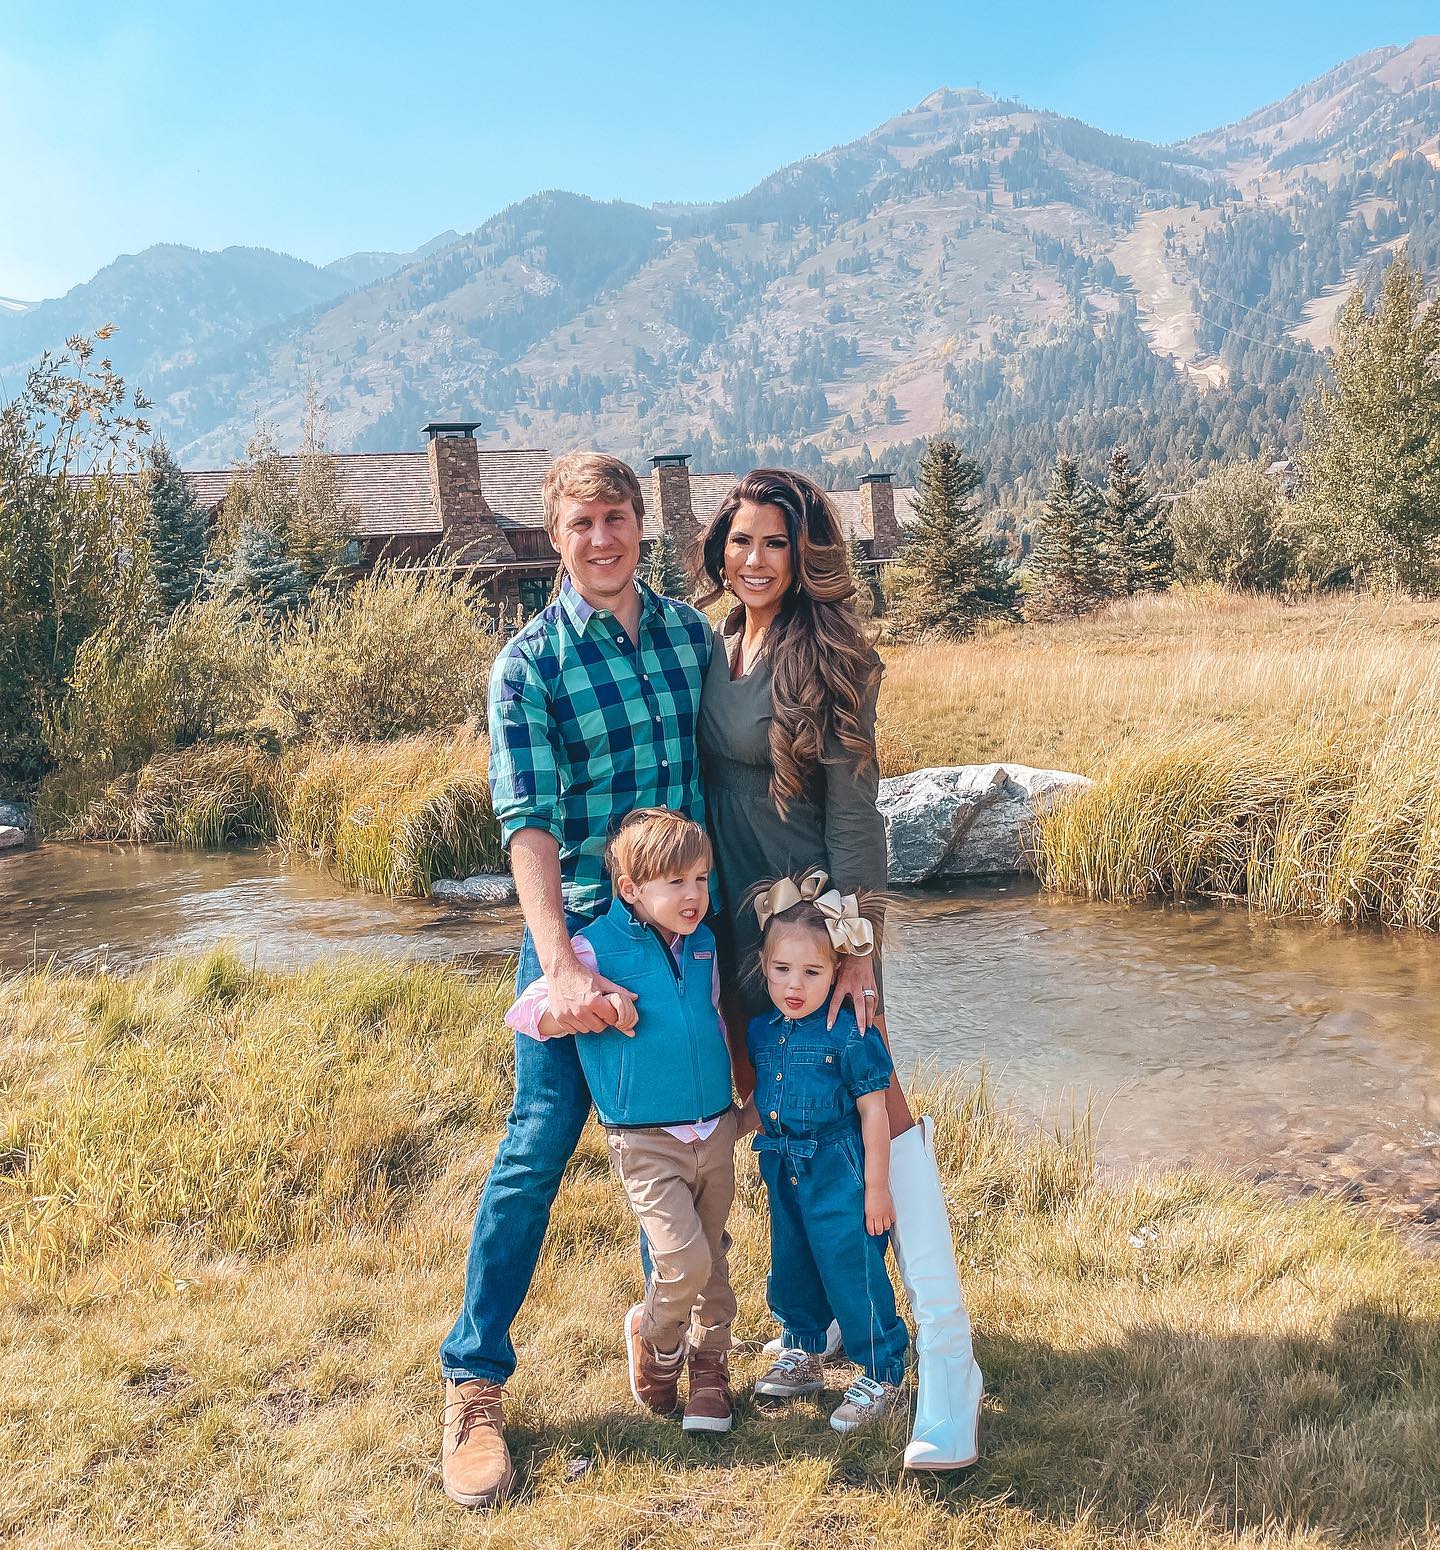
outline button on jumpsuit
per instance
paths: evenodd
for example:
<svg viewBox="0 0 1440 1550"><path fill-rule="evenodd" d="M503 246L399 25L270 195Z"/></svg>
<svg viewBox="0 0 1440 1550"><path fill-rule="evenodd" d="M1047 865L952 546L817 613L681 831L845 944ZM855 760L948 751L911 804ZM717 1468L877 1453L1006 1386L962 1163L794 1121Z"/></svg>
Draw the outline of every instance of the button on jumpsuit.
<svg viewBox="0 0 1440 1550"><path fill-rule="evenodd" d="M767 1303L782 1327L784 1345L815 1353L823 1352L831 1317L838 1321L847 1354L874 1380L895 1383L902 1379L909 1336L897 1312L885 1258L888 1235L873 1236L866 1231L864 1207L864 1154L855 1099L887 1088L894 1067L880 1034L874 1027L862 1033L848 1005L829 1029L824 1007L797 1021L774 1009L751 1020L747 1040L757 1079L755 1098L762 1126L753 1143L769 1199L771 1226L771 1269L767 1286Z"/></svg>

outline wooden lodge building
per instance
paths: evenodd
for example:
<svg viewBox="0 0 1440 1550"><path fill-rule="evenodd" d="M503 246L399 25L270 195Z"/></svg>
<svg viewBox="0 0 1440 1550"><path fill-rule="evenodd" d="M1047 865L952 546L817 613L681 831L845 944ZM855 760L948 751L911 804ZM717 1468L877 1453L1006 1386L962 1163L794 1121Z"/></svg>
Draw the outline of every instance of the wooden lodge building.
<svg viewBox="0 0 1440 1550"><path fill-rule="evenodd" d="M547 450L482 447L474 436L480 422L433 422L424 426L425 451L333 454L340 500L357 513L356 534L362 567L386 559L469 571L501 609L531 612L543 606L553 586L559 559L544 530L540 489L554 456ZM645 534L652 542L663 526L678 547L688 546L739 477L731 474L691 475L686 453L667 453L651 457L645 515ZM889 473L871 473L857 489L830 492L848 536L858 542L865 557L881 566L895 557L909 516L914 490L893 488ZM223 501L233 469L186 471L200 503L213 511Z"/></svg>

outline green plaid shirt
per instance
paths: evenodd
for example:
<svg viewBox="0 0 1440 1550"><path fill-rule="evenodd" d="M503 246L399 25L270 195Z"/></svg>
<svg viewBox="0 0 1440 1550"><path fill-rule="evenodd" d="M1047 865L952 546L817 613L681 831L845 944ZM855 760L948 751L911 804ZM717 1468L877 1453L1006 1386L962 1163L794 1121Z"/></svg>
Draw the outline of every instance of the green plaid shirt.
<svg viewBox="0 0 1440 1550"><path fill-rule="evenodd" d="M592 918L608 905L612 892L603 867L603 849L615 824L636 807L668 806L704 823L703 791L697 753L697 727L702 684L712 648L711 625L694 607L660 596L637 580L642 603L636 644L609 611L592 609L566 579L559 598L529 622L503 647L492 672L489 691L490 779L494 807L506 846L522 827L539 827L556 836L565 904L570 912Z"/></svg>

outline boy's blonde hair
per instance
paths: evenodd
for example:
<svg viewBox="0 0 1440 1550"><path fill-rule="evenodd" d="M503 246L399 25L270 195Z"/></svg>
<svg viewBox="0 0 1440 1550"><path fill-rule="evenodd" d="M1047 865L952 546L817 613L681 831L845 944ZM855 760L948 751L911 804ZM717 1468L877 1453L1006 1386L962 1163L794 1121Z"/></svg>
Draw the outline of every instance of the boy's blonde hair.
<svg viewBox="0 0 1440 1550"><path fill-rule="evenodd" d="M681 813L666 808L644 808L629 813L607 843L604 856L605 868L612 879L627 875L637 887L703 864L708 871L714 858L708 835L700 825Z"/></svg>
<svg viewBox="0 0 1440 1550"><path fill-rule="evenodd" d="M589 450L578 450L562 456L552 464L541 487L545 530L551 541L555 540L560 502L565 499L584 501L603 499L619 504L628 501L633 507L637 522L643 527L644 503L639 480L629 465L612 456Z"/></svg>

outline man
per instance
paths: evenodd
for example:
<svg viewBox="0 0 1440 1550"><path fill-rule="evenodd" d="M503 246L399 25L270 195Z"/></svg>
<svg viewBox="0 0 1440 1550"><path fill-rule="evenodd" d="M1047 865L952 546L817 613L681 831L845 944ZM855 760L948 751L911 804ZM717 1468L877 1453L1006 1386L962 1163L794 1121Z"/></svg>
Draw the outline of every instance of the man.
<svg viewBox="0 0 1440 1550"><path fill-rule="evenodd" d="M612 824L636 807L668 807L705 821L696 742L701 688L713 641L707 620L692 607L659 596L634 578L641 551L643 499L634 471L616 458L578 451L556 461L542 487L545 524L566 573L559 598L506 643L491 674L489 709L492 793L526 925L517 974L517 991L544 974L550 1011L565 1032L582 1035L616 1023L607 994L624 991L579 962L569 939L611 903L602 854ZM538 1041L516 1035L514 1104L481 1197L468 1258L462 1309L440 1352L446 1390L441 1470L446 1494L465 1507L492 1506L510 1492L514 1472L502 1433L502 1390L517 1361L509 1331L532 1280L558 1185L591 1109L573 1038Z"/></svg>

